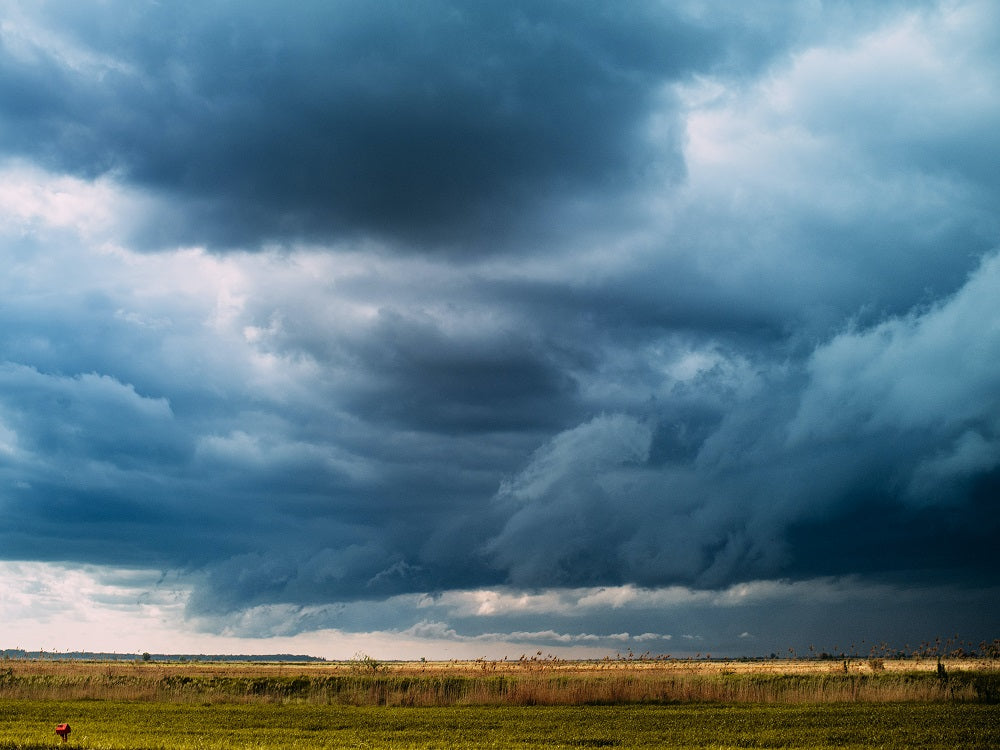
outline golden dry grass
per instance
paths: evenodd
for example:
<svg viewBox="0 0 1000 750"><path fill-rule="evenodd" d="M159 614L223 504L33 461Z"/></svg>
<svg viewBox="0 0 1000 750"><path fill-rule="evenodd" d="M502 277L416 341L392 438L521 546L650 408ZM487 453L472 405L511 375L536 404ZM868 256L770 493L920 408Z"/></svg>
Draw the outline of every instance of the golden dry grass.
<svg viewBox="0 0 1000 750"><path fill-rule="evenodd" d="M48 700L86 699L187 702L300 702L363 705L574 705L578 704L712 702L802 703L932 701L997 701L1000 690L1000 663L993 659L945 658L940 673L937 659L835 660L801 659L759 660L608 659L597 662L528 658L515 661L379 662L370 659L322 663L100 662L61 660L7 660L0 662L0 698Z"/></svg>
<svg viewBox="0 0 1000 750"><path fill-rule="evenodd" d="M140 676L153 679L179 675L195 678L230 677L257 677L324 676L366 673L413 676L549 673L568 676L584 676L609 673L633 673L647 676L712 675L799 675L895 673L937 673L939 660L932 657L876 660L857 657L842 659L739 659L725 660L671 659L613 659L580 661L555 659L521 660L378 661L281 662L233 662L97 661L50 659L0 659L0 671L24 676L37 675L106 678ZM1000 671L1000 659L963 657L939 659L947 672Z"/></svg>

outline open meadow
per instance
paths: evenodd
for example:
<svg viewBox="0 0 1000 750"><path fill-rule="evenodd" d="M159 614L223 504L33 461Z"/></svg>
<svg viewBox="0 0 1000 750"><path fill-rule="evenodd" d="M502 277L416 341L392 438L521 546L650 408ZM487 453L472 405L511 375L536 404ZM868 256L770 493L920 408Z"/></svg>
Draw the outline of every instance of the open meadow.
<svg viewBox="0 0 1000 750"><path fill-rule="evenodd" d="M1000 670L995 660L936 659L719 661L673 660L615 660L574 662L546 659L503 661L382 663L365 657L352 662L294 664L122 662L10 660L0 663L0 748L50 748L61 744L53 728L64 721L72 727L66 746L123 750L138 748L542 747L681 747L994 748L1000 745Z"/></svg>

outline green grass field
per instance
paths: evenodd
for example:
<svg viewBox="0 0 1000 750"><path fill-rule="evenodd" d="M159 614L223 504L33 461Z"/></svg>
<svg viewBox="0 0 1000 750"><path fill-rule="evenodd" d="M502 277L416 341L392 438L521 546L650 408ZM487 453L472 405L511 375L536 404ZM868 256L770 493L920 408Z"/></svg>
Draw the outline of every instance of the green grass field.
<svg viewBox="0 0 1000 750"><path fill-rule="evenodd" d="M489 662L273 664L161 663L10 660L0 664L0 749L71 748L126 750L241 748L583 748L1000 748L1000 673L994 660L958 659L946 663L916 660L713 662L709 661L500 663ZM65 746L53 730L64 721L73 727Z"/></svg>
<svg viewBox="0 0 1000 750"><path fill-rule="evenodd" d="M0 748L28 750L61 746L53 731L56 724L67 720L73 728L65 747L122 750L245 748L556 748L604 747L645 748L934 748L995 748L1000 746L1000 707L994 704L920 703L793 705L709 704L600 706L467 706L416 708L364 706L322 706L307 704L181 704L152 702L12 700L0 702Z"/></svg>

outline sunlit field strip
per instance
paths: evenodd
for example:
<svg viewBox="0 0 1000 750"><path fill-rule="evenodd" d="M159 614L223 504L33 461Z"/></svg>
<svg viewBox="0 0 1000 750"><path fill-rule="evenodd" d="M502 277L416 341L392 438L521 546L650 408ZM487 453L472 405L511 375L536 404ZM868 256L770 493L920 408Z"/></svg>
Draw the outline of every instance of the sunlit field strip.
<svg viewBox="0 0 1000 750"><path fill-rule="evenodd" d="M253 674L263 676L296 674L319 675L373 671L396 674L477 674L497 672L519 673L534 672L599 673L613 671L638 671L663 673L710 674L731 673L820 674L847 671L851 673L892 672L936 672L939 662L949 671L1000 671L1000 657L941 657L890 658L854 657L767 659L638 659L571 660L544 658L511 660L379 661L368 658L346 661L274 662L242 661L144 661L140 659L115 661L64 659L55 656L48 659L0 659L0 674L11 669L20 674L158 674L181 673L192 676Z"/></svg>
<svg viewBox="0 0 1000 750"><path fill-rule="evenodd" d="M190 703L309 703L321 705L436 706L467 705L563 705L714 702L721 703L966 702L994 703L1000 700L1000 669L995 661L982 659L920 660L778 660L762 662L720 661L494 662L382 663L367 659L347 663L303 664L108 662L6 660L0 663L0 699L47 700L112 700Z"/></svg>

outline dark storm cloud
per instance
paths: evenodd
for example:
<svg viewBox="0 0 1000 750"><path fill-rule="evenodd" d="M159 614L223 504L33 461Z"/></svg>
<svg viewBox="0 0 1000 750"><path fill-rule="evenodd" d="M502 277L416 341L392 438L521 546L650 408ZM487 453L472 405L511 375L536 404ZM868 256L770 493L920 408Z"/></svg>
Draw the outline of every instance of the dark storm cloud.
<svg viewBox="0 0 1000 750"><path fill-rule="evenodd" d="M559 436L538 452L523 473L498 496L510 514L503 531L488 546L500 565L520 585L603 584L633 581L649 585L678 582L709 586L800 571L827 574L860 570L952 569L955 576L990 577L998 556L988 540L997 530L997 518L989 510L1000 466L997 437L1000 384L994 363L1000 355L995 327L1000 261L995 254L977 270L959 293L931 309L884 322L871 330L846 332L816 350L806 363L804 377L784 367L763 380L707 430L697 420L688 434L706 435L690 459L684 455L650 467L653 432L640 419L600 418ZM550 537L552 527L573 532ZM625 445L634 445L633 453L618 455Z"/></svg>
<svg viewBox="0 0 1000 750"><path fill-rule="evenodd" d="M682 585L720 592L747 581L863 576L898 588L994 582L1000 448L997 176L981 165L997 161L997 13L987 4L854 7L849 3L752 10L713 5L357 5L114 4L16 7L3 28L0 299L0 504L11 521L0 533L5 556L174 567L197 582L189 612L215 622L242 608L343 606L285 627L379 627L373 617L475 639L490 632L620 633L613 611L516 613L478 627L470 614L427 604L427 617L402 614L407 595L508 586L521 590ZM671 628L677 639L711 608L693 605ZM632 617L631 634L659 633L652 610ZM764 630L763 608L722 638Z"/></svg>
<svg viewBox="0 0 1000 750"><path fill-rule="evenodd" d="M3 149L85 177L111 173L169 199L171 204L147 220L134 239L153 247L195 244L226 248L378 236L394 241L402 250L447 248L473 254L499 247L537 247L538 233L558 233L573 202L630 201L640 186L675 183L684 173L677 105L663 85L716 71L738 79L752 74L797 40L831 33L845 21L875 25L880 13L752 14L713 4L685 8L646 2L617 6L594 3L367 3L351 2L298 4L293 11L278 3L112 3L83 8L71 3L17 7L3 50ZM648 138L654 116L660 132L656 144Z"/></svg>
<svg viewBox="0 0 1000 750"><path fill-rule="evenodd" d="M512 332L496 338L480 334L468 340L449 336L428 324L387 315L374 327L356 355L359 367L379 378L362 386L349 408L364 419L424 430L442 430L457 433L537 430L559 428L578 413L574 381L560 364L558 348L541 341L534 342Z"/></svg>
<svg viewBox="0 0 1000 750"><path fill-rule="evenodd" d="M373 632L395 622L395 638L420 637L443 640L449 644L473 644L473 656L517 658L517 653L543 647L565 655L565 648L591 648L590 656L648 652L678 657L710 653L717 655L788 655L789 649L806 656L823 653L867 656L873 647L880 652L883 645L909 653L925 648L935 633L953 635L956 618L981 625L960 634L962 643L977 648L980 641L992 639L990 604L996 588L970 588L871 582L859 577L813 579L799 582L753 582L710 592L671 588L645 589L636 587L547 589L528 592L498 588L450 592L435 596L406 595L319 607L260 606L236 615L202 615L198 619L203 629L247 636L265 636L331 628L346 632ZM887 642L876 634L893 634Z"/></svg>
<svg viewBox="0 0 1000 750"><path fill-rule="evenodd" d="M299 238L351 237L372 233L398 240L482 246L574 194L597 195L625 191L646 173L680 174L679 152L657 153L645 143L643 132L661 83L710 66L724 54L728 42L716 31L657 4L631 4L625 9L590 3L452 4L442 2L377 4L347 2L298 5L205 3L158 5L55 6L45 18L84 59L25 43L5 50L5 149L84 176L110 171L176 199L176 215L146 230L153 244L204 243L217 247L250 246Z"/></svg>
<svg viewBox="0 0 1000 750"><path fill-rule="evenodd" d="M606 414L560 432L515 472L509 454L493 453L493 469L505 465L510 473L491 503L449 494L446 485L461 476L455 470L436 488L407 467L387 483L386 490L408 483L406 494L396 499L367 490L365 510L356 509L355 522L370 521L347 549L263 557L261 579L239 558L215 571L206 591L215 604L232 600L223 594L236 570L248 602L264 603L280 589L277 599L318 603L326 596L356 596L507 583L525 587L675 583L712 588L757 578L862 573L870 575L907 574L988 583L998 559L988 540L998 531L991 505L998 465L996 412L996 336L980 324L993 319L1000 262L993 255L952 298L868 329L849 330L820 346L801 365L733 363L717 351L693 380L674 383L669 400L633 404L633 415ZM414 447L397 440L379 460L412 461ZM437 466L436 451L424 436L421 464ZM963 378L956 378L951 363L961 359ZM438 423L427 418L423 429L436 432ZM197 598L193 606L210 610L207 599ZM487 470L481 487L499 478ZM383 391L395 399L405 388ZM471 464L476 448L461 461Z"/></svg>

